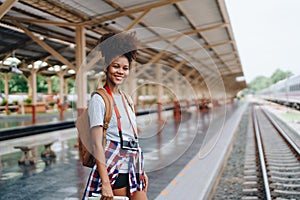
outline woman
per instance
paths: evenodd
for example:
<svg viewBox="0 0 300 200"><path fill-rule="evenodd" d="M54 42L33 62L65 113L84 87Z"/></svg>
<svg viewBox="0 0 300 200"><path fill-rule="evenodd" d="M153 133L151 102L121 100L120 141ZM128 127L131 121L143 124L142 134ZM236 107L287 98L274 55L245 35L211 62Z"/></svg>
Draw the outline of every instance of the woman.
<svg viewBox="0 0 300 200"><path fill-rule="evenodd" d="M110 33L103 36L100 41L100 49L105 62L106 83L104 87L113 100L113 113L107 130L106 139L106 146L104 150L102 145L103 127L103 122L105 110L105 105L104 101L100 95L93 95L90 101L88 110L90 122L91 132L93 140L93 150L96 163L91 172L87 185L83 199L86 199L94 193L101 193L103 200L112 200L114 196L127 196L132 200L147 200L146 192L148 185L148 178L143 168L143 158L141 149L138 144L136 118L134 113L132 100L119 90L119 87L129 74L131 62L136 58L137 41L134 34L128 34L122 33L116 34Z"/></svg>

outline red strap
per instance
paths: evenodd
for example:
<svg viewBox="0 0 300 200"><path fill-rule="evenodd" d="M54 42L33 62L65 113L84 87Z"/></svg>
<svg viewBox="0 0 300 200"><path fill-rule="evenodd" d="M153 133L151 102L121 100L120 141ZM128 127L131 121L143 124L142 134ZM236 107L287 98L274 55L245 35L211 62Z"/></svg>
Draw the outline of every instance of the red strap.
<svg viewBox="0 0 300 200"><path fill-rule="evenodd" d="M119 132L122 132L121 125L120 117L121 119L120 113L118 109L115 101L111 91L109 87L107 86L109 85L105 85L104 87L108 93L111 97L113 101L113 104L117 119L118 128Z"/></svg>
<svg viewBox="0 0 300 200"><path fill-rule="evenodd" d="M120 119L121 117L115 101L112 93L110 89L106 83L104 87L107 90L108 94L112 97L114 109L116 114L117 120L118 128L120 135L122 141L122 138L123 140L122 135L121 120ZM124 96L121 92L121 94L123 105L124 106L129 120L135 137L136 140L137 138L137 134L135 129L133 125L130 117L128 111L124 98Z"/></svg>
<svg viewBox="0 0 300 200"><path fill-rule="evenodd" d="M124 98L124 94L122 93L121 93L123 104L125 108L128 118L131 124L132 129L135 137L137 140L137 134L132 122L127 108Z"/></svg>

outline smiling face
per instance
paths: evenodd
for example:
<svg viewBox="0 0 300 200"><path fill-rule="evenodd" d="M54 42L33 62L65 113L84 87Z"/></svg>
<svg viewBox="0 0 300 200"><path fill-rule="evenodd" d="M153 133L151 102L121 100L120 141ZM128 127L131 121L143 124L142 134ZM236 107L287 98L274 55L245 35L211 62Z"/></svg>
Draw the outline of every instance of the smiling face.
<svg viewBox="0 0 300 200"><path fill-rule="evenodd" d="M123 82L129 74L129 63L128 59L124 56L120 56L114 59L113 59L107 70L107 82L114 86L118 86L123 83Z"/></svg>

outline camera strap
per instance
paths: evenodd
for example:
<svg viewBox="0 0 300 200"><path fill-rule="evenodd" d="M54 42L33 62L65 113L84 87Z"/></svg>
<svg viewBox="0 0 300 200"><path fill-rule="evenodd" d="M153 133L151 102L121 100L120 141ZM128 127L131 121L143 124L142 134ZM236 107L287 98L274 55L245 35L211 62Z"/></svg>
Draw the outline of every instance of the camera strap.
<svg viewBox="0 0 300 200"><path fill-rule="evenodd" d="M121 123L121 119L120 121L121 116L116 103L114 99L113 95L110 89L106 83L104 87L108 93L111 97L113 102L113 106L116 114L117 121L119 134L121 142L121 145L123 142L122 132ZM134 134L135 139L137 140L137 134L135 129L133 125L129 114L128 111L124 98L123 93L120 92L122 99L123 104L125 108L128 118L131 124L132 129Z"/></svg>
<svg viewBox="0 0 300 200"><path fill-rule="evenodd" d="M124 106L129 120L135 137L136 140L137 138L137 133L135 129L131 120L131 118L129 114L128 109L126 105L125 100L124 98L125 94L124 95L122 91L121 93L123 104Z"/></svg>

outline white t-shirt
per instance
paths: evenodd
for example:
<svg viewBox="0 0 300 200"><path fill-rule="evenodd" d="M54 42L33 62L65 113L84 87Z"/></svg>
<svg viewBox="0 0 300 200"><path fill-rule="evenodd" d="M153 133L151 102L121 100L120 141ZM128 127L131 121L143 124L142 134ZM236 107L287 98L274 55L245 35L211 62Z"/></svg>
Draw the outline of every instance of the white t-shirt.
<svg viewBox="0 0 300 200"><path fill-rule="evenodd" d="M106 111L105 104L103 99L100 95L96 94L92 96L92 97L89 103L88 109L88 113L90 122L90 128L97 126L103 126L104 117L105 109ZM123 140L128 141L134 138L134 133L123 103L121 95L117 95L113 94L114 99L118 108L121 118L121 122L122 134ZM120 142L120 138L118 128L117 120L114 108L112 108L113 112L112 111L112 116L110 120L106 134L106 140L110 140ZM132 110L124 96L125 104L127 107L128 112L135 130L137 130L136 119L135 113ZM128 173L128 166L129 158L125 159L119 172L122 173ZM131 105L133 105L132 100L128 96Z"/></svg>
<svg viewBox="0 0 300 200"><path fill-rule="evenodd" d="M104 117L105 109L106 111L105 104L103 99L100 95L94 94L89 103L88 111L90 122L90 126L91 128L97 126L103 126ZM121 116L121 126L122 130L123 140L129 141L130 139L134 139L134 135L131 124L129 120L125 109L123 105L122 96L120 95L113 95L115 101ZM120 142L117 120L114 108L112 108L113 111L112 116L109 123L106 135L106 139L109 140ZM136 131L136 118L135 114L130 107L127 102L126 98L124 96L125 103L132 123ZM131 99L128 100L131 101Z"/></svg>

